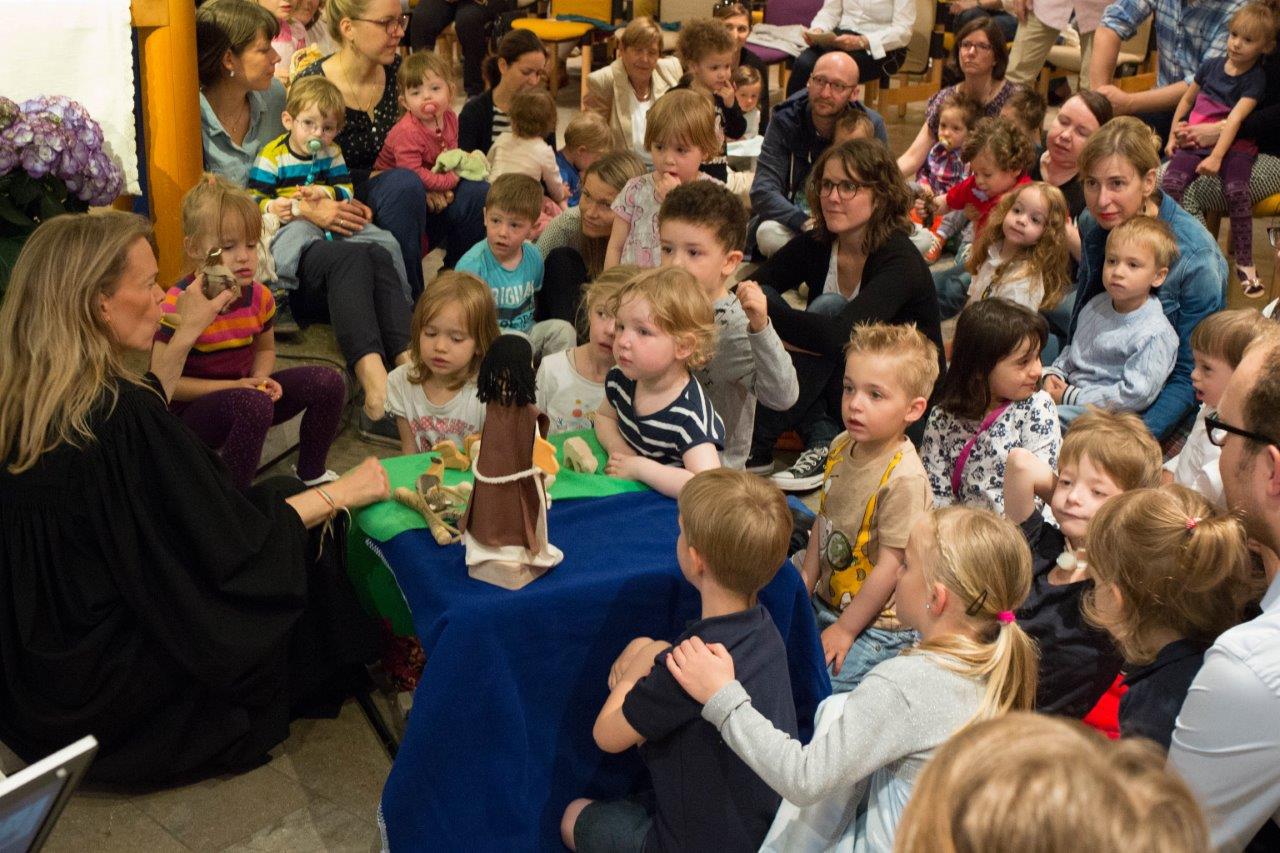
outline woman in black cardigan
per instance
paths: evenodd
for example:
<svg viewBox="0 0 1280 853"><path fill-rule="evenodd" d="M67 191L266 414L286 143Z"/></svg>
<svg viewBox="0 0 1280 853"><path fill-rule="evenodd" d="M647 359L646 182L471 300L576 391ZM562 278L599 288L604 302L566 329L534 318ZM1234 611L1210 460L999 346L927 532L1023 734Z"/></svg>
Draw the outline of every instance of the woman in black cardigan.
<svg viewBox="0 0 1280 853"><path fill-rule="evenodd" d="M780 337L792 350L800 388L798 403L788 412L774 412L758 406L750 467L767 463L779 435L790 427L799 430L807 449L792 467L773 478L783 490L805 490L819 485L829 443L840 431L840 407L845 347L856 324L869 322L912 323L938 347L940 367L945 368L936 291L926 263L908 239L912 196L886 147L875 141L859 140L827 149L814 164L807 192L815 228L794 238L757 271L755 278L767 291L769 317ZM808 308L796 310L779 295L803 283L808 287Z"/></svg>
<svg viewBox="0 0 1280 853"><path fill-rule="evenodd" d="M510 129L510 121L507 113L512 97L520 92L536 89L543 85L548 54L547 49L536 35L526 30L511 30L499 41L497 55L486 60L485 76L492 88L468 100L459 114L459 148L465 151L477 150L487 154L493 142L501 133ZM556 149L554 131L547 138L549 144Z"/></svg>

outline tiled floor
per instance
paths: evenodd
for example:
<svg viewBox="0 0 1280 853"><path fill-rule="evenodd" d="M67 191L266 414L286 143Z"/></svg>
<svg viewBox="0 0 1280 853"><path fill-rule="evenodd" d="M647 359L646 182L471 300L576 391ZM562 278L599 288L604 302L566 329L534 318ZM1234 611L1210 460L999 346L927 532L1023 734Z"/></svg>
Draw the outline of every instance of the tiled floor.
<svg viewBox="0 0 1280 853"><path fill-rule="evenodd" d="M380 846L375 818L379 797L390 763L356 704L348 702L337 719L295 722L288 740L273 751L270 763L251 772L143 795L87 787L74 797L46 848L53 853L132 851L231 850L242 851L369 851ZM352 423L346 424L331 451L328 464L337 471L347 470L370 453L384 458L394 450L361 442ZM314 326L301 335L278 346L282 356L339 358L330 330ZM909 108L905 118L886 116L893 150L903 151L917 132L923 117L922 103ZM569 84L559 92L561 130L572 114L577 87ZM1274 263L1259 250L1260 274L1268 281ZM436 252L424 262L429 281L440 261ZM1263 221L1255 226L1256 246L1266 246ZM273 472L289 474L290 457L277 465ZM1232 304L1244 307L1237 289L1232 287Z"/></svg>

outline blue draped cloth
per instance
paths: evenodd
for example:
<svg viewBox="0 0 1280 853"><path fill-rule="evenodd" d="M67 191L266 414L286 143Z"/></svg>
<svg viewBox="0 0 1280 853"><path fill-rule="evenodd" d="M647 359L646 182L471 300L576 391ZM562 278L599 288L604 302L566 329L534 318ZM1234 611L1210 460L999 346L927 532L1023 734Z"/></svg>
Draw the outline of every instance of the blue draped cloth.
<svg viewBox="0 0 1280 853"><path fill-rule="evenodd" d="M558 826L565 807L575 797L612 798L647 785L647 775L635 750L608 756L596 748L590 731L607 695L607 672L618 654L637 635L672 640L701 613L698 593L682 577L674 552L678 533L675 501L649 491L597 499L556 502L548 514L549 539L565 552L564 562L522 590L508 591L467 577L461 544L439 548L424 529L404 532L383 543L368 542L392 570L405 596L427 658L404 738L383 792L382 811L391 850L562 850ZM790 674L802 738L810 738L816 705L831 692L814 617L799 575L788 561L760 595L788 648Z"/></svg>

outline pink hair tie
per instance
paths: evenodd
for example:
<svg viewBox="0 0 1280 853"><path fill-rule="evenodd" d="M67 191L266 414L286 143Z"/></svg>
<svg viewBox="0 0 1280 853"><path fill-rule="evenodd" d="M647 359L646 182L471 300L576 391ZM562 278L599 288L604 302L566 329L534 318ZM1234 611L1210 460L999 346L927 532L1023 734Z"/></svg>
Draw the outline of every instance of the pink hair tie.
<svg viewBox="0 0 1280 853"><path fill-rule="evenodd" d="M1004 624L1012 624L1016 621L1014 612L1006 610L998 613L997 616L998 621Z"/></svg>
<svg viewBox="0 0 1280 853"><path fill-rule="evenodd" d="M1189 517L1186 522L1186 531L1193 531L1196 527L1201 518L1198 517Z"/></svg>

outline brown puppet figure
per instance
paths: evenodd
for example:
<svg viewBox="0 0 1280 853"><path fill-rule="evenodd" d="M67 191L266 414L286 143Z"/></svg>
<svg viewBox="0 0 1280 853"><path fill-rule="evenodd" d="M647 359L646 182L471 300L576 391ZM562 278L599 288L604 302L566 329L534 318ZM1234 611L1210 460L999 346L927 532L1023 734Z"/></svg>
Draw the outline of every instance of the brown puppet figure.
<svg viewBox="0 0 1280 853"><path fill-rule="evenodd" d="M546 478L555 472L535 464L535 445L545 442L538 428L546 429L546 419L535 406L535 376L530 343L524 336L508 334L497 337L482 361L477 384L479 399L487 405L478 456L473 460L474 490L459 526L466 549L466 561L471 577L509 589L518 589L536 579L563 559L563 553L548 542L546 518ZM538 452L539 461L548 454Z"/></svg>

